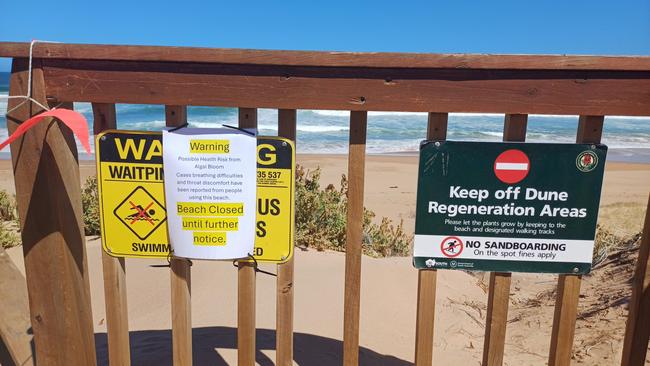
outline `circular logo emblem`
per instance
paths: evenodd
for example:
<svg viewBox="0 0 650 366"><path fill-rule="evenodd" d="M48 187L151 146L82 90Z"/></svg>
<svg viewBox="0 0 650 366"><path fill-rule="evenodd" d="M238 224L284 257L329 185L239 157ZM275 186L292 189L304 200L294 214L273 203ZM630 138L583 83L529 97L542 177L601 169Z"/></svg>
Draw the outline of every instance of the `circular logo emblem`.
<svg viewBox="0 0 650 366"><path fill-rule="evenodd" d="M450 266L454 268L457 267L457 262L454 260L450 262Z"/></svg>
<svg viewBox="0 0 650 366"><path fill-rule="evenodd" d="M516 149L511 149L503 152L495 159L494 166L494 173L498 179L507 184L514 184L519 182L525 178L528 174L530 169L530 162L528 156L523 151Z"/></svg>
<svg viewBox="0 0 650 366"><path fill-rule="evenodd" d="M441 243L441 250L443 255L450 258L456 257L462 253L464 246L462 241L459 237L451 236L444 239Z"/></svg>
<svg viewBox="0 0 650 366"><path fill-rule="evenodd" d="M579 170L583 172L589 172L593 170L598 164L598 156L592 151L587 150L582 152L577 156L576 161L576 165Z"/></svg>

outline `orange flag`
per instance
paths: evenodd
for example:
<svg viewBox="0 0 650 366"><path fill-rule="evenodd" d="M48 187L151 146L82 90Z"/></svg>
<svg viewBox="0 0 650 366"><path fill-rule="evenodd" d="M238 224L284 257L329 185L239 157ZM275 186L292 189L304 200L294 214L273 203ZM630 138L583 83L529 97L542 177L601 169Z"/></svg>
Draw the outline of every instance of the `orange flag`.
<svg viewBox="0 0 650 366"><path fill-rule="evenodd" d="M88 154L91 154L91 151L89 141L89 134L87 121L83 115L72 110L66 109L56 109L56 108L49 111L46 111L30 118L22 123L4 142L0 143L0 150L1 150L22 135L45 117L53 117L59 120L69 127L79 140Z"/></svg>

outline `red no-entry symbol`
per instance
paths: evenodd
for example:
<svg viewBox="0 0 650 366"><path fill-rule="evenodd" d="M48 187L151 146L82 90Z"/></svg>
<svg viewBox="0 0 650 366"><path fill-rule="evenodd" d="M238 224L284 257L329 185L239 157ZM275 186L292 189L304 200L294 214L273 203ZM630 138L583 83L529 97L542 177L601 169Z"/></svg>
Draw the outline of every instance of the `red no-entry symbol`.
<svg viewBox="0 0 650 366"><path fill-rule="evenodd" d="M519 182L527 176L530 170L530 162L528 156L520 150L516 149L511 149L503 152L496 158L494 165L494 172L497 178L503 182L509 184L514 184Z"/></svg>
<svg viewBox="0 0 650 366"><path fill-rule="evenodd" d="M459 238L454 236L450 236L445 238L441 243L441 250L443 255L450 258L456 257L461 254L464 248L463 241Z"/></svg>

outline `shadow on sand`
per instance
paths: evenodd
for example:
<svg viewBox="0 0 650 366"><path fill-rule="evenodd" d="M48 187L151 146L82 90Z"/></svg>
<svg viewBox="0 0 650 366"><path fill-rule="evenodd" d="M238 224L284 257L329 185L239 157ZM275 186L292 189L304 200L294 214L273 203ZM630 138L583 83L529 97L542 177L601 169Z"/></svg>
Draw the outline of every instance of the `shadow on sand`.
<svg viewBox="0 0 650 366"><path fill-rule="evenodd" d="M172 365L171 336L171 330L152 330L148 331L130 331L131 359L133 365L154 365L159 366ZM315 335L302 333L294 333L294 360L298 365L321 366L342 365L342 355L343 345L342 341ZM236 349L237 328L228 327L205 327L193 329L193 360L195 365L229 365L219 354L216 349ZM257 329L256 336L257 347L256 358L257 363L262 366L274 366L274 361L260 351L263 350L275 350L275 331L267 329ZM393 356L383 355L361 346L359 358L359 365L375 365L398 366L413 365L411 363ZM98 365L108 365L107 337L106 333L95 334L98 361Z"/></svg>

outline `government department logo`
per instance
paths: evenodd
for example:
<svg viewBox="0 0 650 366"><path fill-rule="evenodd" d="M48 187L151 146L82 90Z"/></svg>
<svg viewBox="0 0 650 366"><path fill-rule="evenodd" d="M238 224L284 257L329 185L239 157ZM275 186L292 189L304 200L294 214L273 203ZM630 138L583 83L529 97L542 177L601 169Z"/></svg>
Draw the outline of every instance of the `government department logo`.
<svg viewBox="0 0 650 366"><path fill-rule="evenodd" d="M593 170L598 164L598 156L594 152L587 150L589 151L584 151L579 154L576 160L576 165L579 170L583 172L589 172Z"/></svg>

